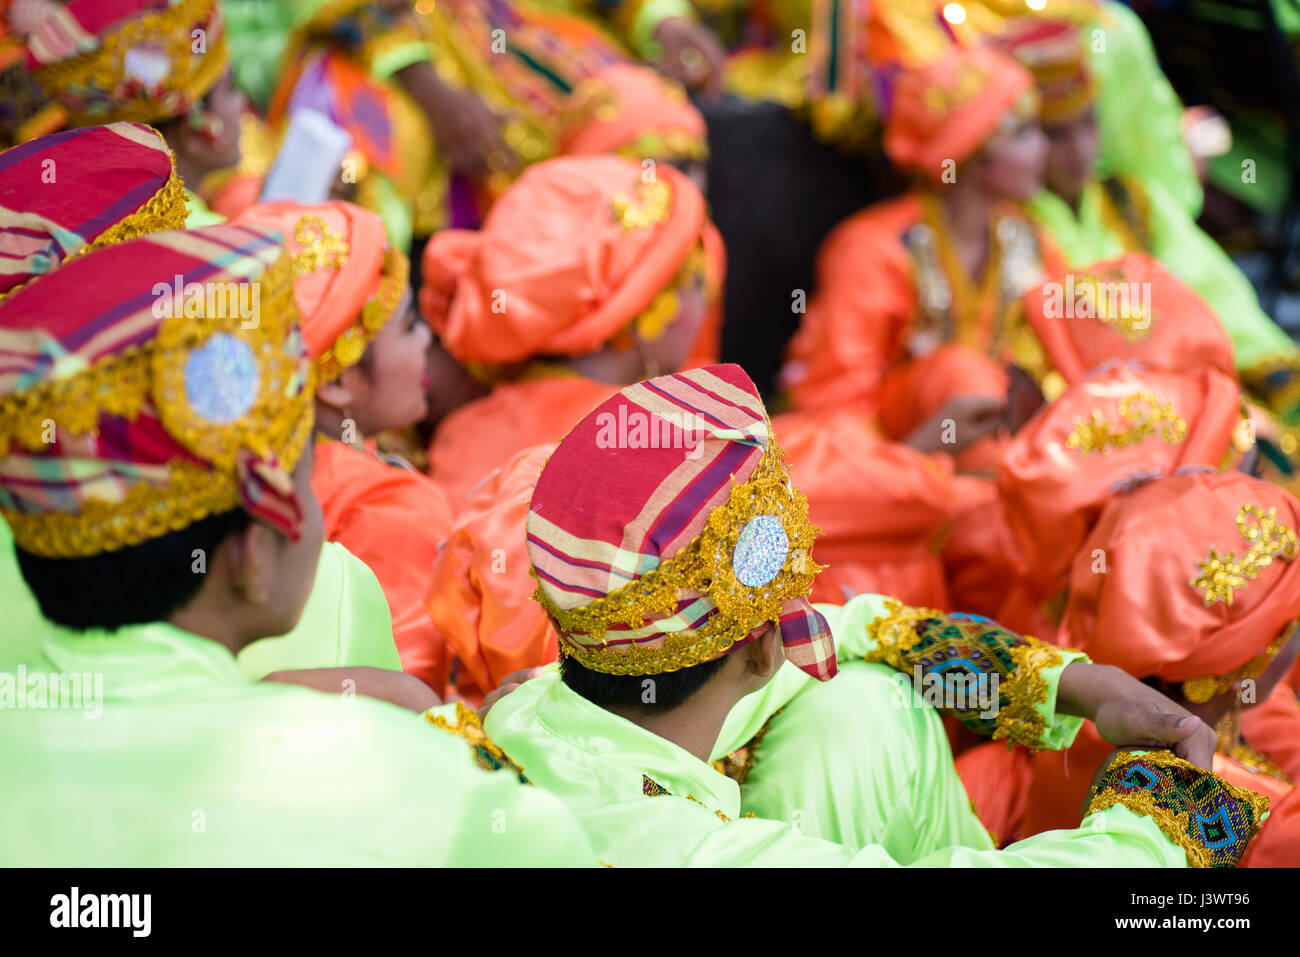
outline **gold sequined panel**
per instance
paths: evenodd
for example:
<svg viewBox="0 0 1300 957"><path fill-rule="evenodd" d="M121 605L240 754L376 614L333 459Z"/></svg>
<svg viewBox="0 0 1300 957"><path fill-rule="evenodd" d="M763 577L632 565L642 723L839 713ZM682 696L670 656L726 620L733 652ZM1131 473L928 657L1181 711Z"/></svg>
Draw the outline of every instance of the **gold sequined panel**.
<svg viewBox="0 0 1300 957"><path fill-rule="evenodd" d="M653 182L639 182L634 190L635 197L622 193L615 196L611 206L613 216L625 230L650 229L666 220L671 210L672 194L670 187L666 182L657 180Z"/></svg>

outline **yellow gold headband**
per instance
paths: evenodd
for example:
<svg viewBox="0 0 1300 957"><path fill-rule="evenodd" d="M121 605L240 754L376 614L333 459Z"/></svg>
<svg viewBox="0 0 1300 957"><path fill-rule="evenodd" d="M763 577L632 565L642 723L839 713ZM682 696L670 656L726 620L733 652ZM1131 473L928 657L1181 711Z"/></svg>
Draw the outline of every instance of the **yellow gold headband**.
<svg viewBox="0 0 1300 957"><path fill-rule="evenodd" d="M1203 703L1218 695L1229 691L1236 682L1243 680L1253 680L1259 677L1292 636L1300 619L1288 624L1261 655L1239 668L1223 676L1201 676L1182 682L1183 695L1190 702Z"/></svg>
<svg viewBox="0 0 1300 957"><path fill-rule="evenodd" d="M403 252L390 245L385 247L380 282L375 293L363 306L358 320L344 330L317 360L316 365L319 383L325 383L337 379L344 369L357 363L374 337L392 317L407 287L409 276L409 260Z"/></svg>

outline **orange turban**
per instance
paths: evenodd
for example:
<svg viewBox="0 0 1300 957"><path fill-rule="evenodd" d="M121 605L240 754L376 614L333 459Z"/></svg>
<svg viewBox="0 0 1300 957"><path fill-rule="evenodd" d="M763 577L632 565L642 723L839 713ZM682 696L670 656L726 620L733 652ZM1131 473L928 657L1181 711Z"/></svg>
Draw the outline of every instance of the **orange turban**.
<svg viewBox="0 0 1300 957"><path fill-rule="evenodd" d="M316 362L321 383L333 380L347 367L359 361L371 339L394 314L408 285L409 267L406 256L388 243L382 218L372 212L342 200L309 206L289 199L251 206L232 221L238 225L271 227L280 231L292 257L294 278L293 290L301 316L301 326L310 357Z"/></svg>
<svg viewBox="0 0 1300 957"><path fill-rule="evenodd" d="M885 130L884 148L891 161L902 168L919 173L937 182L943 174L945 160L960 163L972 156L998 131L1007 116L1022 103L1027 111L1034 105L1034 83L1030 73L1007 57L988 48L978 47L967 50L953 49L934 61L905 70L898 78L892 112Z"/></svg>
<svg viewBox="0 0 1300 957"><path fill-rule="evenodd" d="M691 103L681 87L648 67L630 64L614 64L579 84L570 95L560 137L560 152L568 155L614 153L638 160L648 157L667 159L682 157L700 161L707 157L707 131L703 116Z"/></svg>
<svg viewBox="0 0 1300 957"><path fill-rule="evenodd" d="M997 472L997 485L1022 565L1019 572L1032 586L1050 596L1062 587L1071 562L1118 483L1137 475L1170 474L1184 465L1220 466L1230 451L1241 416L1240 395L1234 379L1209 367L1190 374L1143 371L1120 365L1083 380L1037 414L1008 444Z"/></svg>
<svg viewBox="0 0 1300 957"><path fill-rule="evenodd" d="M663 163L656 168L653 181L646 182L639 164L615 156L572 156L553 159L530 167L493 206L480 231L448 230L434 236L425 249L420 307L449 353L462 362L508 363L545 355L582 355L597 350L622 328L649 309L693 258L707 224L703 197L687 178Z"/></svg>
<svg viewBox="0 0 1300 957"><path fill-rule="evenodd" d="M1106 510L1074 563L1061 643L1084 651L1099 663L1117 665L1137 677L1155 676L1168 682L1184 682L1184 694L1195 702L1225 691L1233 679L1257 677L1289 634L1288 623L1300 616L1300 563L1297 559L1296 529L1300 526L1300 500L1273 484L1236 472L1198 473L1161 478L1115 500ZM1105 571L1096 571L1096 549L1105 553Z"/></svg>
<svg viewBox="0 0 1300 957"><path fill-rule="evenodd" d="M1023 300L1027 319L1053 365L1071 385L1080 381L1091 368L1113 359L1134 359L1151 369L1187 371L1208 365L1236 377L1232 343L1215 314L1201 296L1146 253L1132 252L1120 258L1071 271L1027 292Z"/></svg>

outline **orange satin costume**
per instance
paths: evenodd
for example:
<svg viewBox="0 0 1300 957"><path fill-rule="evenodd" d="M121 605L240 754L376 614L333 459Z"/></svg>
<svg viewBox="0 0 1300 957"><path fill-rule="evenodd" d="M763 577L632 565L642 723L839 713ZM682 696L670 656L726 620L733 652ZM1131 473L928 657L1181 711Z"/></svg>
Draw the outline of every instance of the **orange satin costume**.
<svg viewBox="0 0 1300 957"><path fill-rule="evenodd" d="M1041 377L1041 351L1020 319L1019 295L1056 266L1055 257L1021 211L1007 203L994 212L988 261L981 277L971 278L951 247L937 194L948 174L997 135L1009 118L1028 112L1034 103L1034 81L1024 69L993 50L957 50L900 74L884 144L891 160L929 185L910 194L869 207L838 226L821 246L816 263L817 288L798 332L789 344L780 382L797 409L850 406L879 421L886 437L900 441L959 394L1004 398L1009 385L1003 363L1012 359ZM1010 582L1010 539L987 475L999 457L1002 441L992 436L965 450L955 461L962 473L953 478L954 506L951 534L943 550L952 602L967 610L995 614Z"/></svg>
<svg viewBox="0 0 1300 957"><path fill-rule="evenodd" d="M324 512L326 539L343 544L374 571L389 603L397 648L404 668L443 694L450 662L425 608L425 598L439 546L449 530L453 514L443 493L428 477L407 467L389 464L371 452L331 439L317 442L311 483ZM316 206L282 201L249 207L233 224L272 226L279 229L294 260L294 289L308 352L315 361L319 382L333 381L348 366L360 360L372 337L395 315L407 292L408 270L404 254L389 246L381 218L350 203L335 201Z"/></svg>
<svg viewBox="0 0 1300 957"><path fill-rule="evenodd" d="M944 455L926 455L882 437L866 418L850 408L785 412L772 417L773 434L789 455L791 475L808 498L810 520L820 528L816 559L825 566L814 582L811 600L839 604L860 593L889 594L910 605L947 608L949 599L940 551L951 524L953 501L951 459Z"/></svg>
<svg viewBox="0 0 1300 957"><path fill-rule="evenodd" d="M426 607L454 662L451 679L461 697L476 703L512 672L556 660L558 649L555 633L540 605L532 597L536 584L531 576L523 529L534 484L554 444L525 449L513 457L472 496L460 510L436 562Z"/></svg>
<svg viewBox="0 0 1300 957"><path fill-rule="evenodd" d="M1107 503L1116 497L1123 484L1137 478L1171 474L1183 466L1230 466L1237 456L1234 442L1243 419L1236 379L1212 367L1189 373L1145 371L1123 364L1098 371L1069 388L1064 395L1038 413L1009 443L997 472L996 485L1014 544L1017 582L997 618L1008 626L1053 641L1071 566Z"/></svg>
<svg viewBox="0 0 1300 957"><path fill-rule="evenodd" d="M1178 687L1189 700L1201 701L1229 692L1234 681L1257 678L1287 642L1296 640L1293 623L1300 614L1300 572L1295 533L1300 517L1300 502L1280 487L1234 472L1190 472L1151 481L1110 502L1074 563L1059 643L1085 651L1097 663L1115 665L1140 678L1150 677ZM982 776L970 789L987 795L993 772L1018 781L1027 760L1032 770L1021 821L988 820L985 825L1021 837L1078 822L1080 806L1094 771L1112 749L1086 721L1074 745L1059 754L1012 753L1000 760L967 759L967 768L982 764ZM1291 781L1266 749L1266 743L1240 731L1230 712L1221 726L1214 771L1277 802L1291 793ZM1279 681L1266 704L1271 730L1255 724L1273 741L1292 742L1300 738L1300 716L1289 687ZM1093 571L1092 549L1102 549L1108 561L1104 574ZM1013 803L985 801L996 811Z"/></svg>

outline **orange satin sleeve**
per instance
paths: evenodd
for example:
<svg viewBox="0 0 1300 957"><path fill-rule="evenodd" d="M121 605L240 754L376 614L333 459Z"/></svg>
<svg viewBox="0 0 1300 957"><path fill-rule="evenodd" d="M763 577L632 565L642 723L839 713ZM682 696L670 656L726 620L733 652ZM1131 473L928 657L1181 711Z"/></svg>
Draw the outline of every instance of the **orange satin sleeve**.
<svg viewBox="0 0 1300 957"><path fill-rule="evenodd" d="M848 219L831 232L819 251L816 264L817 287L796 334L789 343L778 383L795 407L802 409L859 403L868 414L875 414L882 377L898 353L900 337L917 306L911 259L901 239L904 233L920 216L919 202L911 194L870 207Z"/></svg>
<svg viewBox="0 0 1300 957"><path fill-rule="evenodd" d="M1284 771L1293 782L1300 781L1300 700L1291 686L1280 681L1269 697L1255 706L1241 711L1242 736L1252 749L1262 754Z"/></svg>
<svg viewBox="0 0 1300 957"><path fill-rule="evenodd" d="M476 704L511 672L555 661L558 651L556 636L540 605L531 598L536 584L529 574L530 565L525 542L525 524L529 500L537 477L554 447L549 445L527 449L514 456L501 471L475 493L461 511L434 568L427 598L427 612L456 662L455 690Z"/></svg>
<svg viewBox="0 0 1300 957"><path fill-rule="evenodd" d="M815 578L811 599L840 604L859 592L889 594L911 605L946 608L948 595L939 551L952 515L951 465L946 456L924 454L883 438L859 411L847 408L788 412L772 418L773 434L789 455L792 481L808 497L811 521L821 529L816 546L816 559L827 568Z"/></svg>
<svg viewBox="0 0 1300 957"><path fill-rule="evenodd" d="M336 440L317 444L310 482L323 510L326 540L341 543L373 570L390 605L395 642L404 671L416 675L441 695L446 683L448 662L445 647L425 609L425 597L439 548L452 525L452 513L444 495L428 477L416 471L386 464L372 455L354 449Z"/></svg>
<svg viewBox="0 0 1300 957"><path fill-rule="evenodd" d="M998 846L1002 847L1019 839L1028 799L1028 790L1032 775L1032 757L1025 748L1017 747L1008 750L1004 742L984 742L965 751L954 759L955 767L976 813L984 827L989 830Z"/></svg>
<svg viewBox="0 0 1300 957"><path fill-rule="evenodd" d="M1300 867L1300 790L1293 788L1287 796L1271 803L1269 817L1264 823L1260 832L1252 841L1239 866L1244 867Z"/></svg>
<svg viewBox="0 0 1300 957"><path fill-rule="evenodd" d="M953 609L994 617L1008 600L1014 583L1018 557L1005 509L991 480L974 475L956 474L953 480L955 506L951 530L942 552Z"/></svg>
<svg viewBox="0 0 1300 957"><path fill-rule="evenodd" d="M619 387L575 376L500 384L488 395L453 412L439 425L429 448L429 474L444 491L454 510L463 506L479 484L521 450L536 445L558 442L586 413L617 392Z"/></svg>

